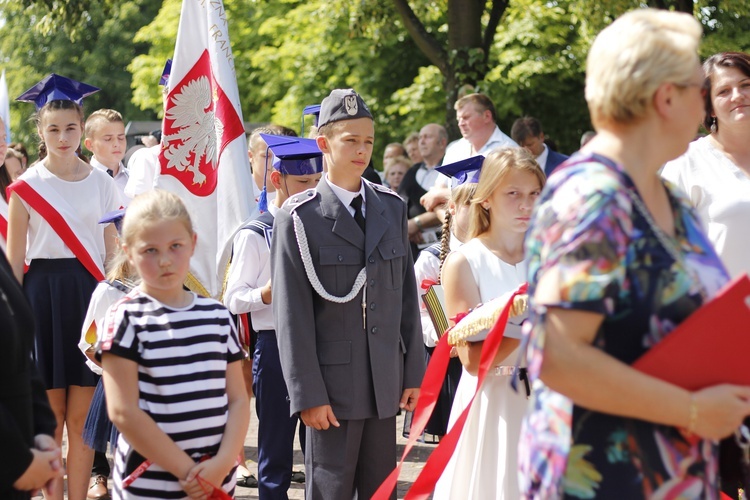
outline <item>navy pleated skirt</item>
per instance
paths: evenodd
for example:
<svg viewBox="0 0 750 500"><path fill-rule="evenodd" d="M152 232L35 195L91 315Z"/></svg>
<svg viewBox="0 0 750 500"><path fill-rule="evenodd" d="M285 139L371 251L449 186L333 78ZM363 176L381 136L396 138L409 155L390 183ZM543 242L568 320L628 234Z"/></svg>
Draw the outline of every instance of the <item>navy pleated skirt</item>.
<svg viewBox="0 0 750 500"><path fill-rule="evenodd" d="M95 390L89 410L84 424L83 439L85 444L96 451L104 453L107 451L107 443L111 443L113 450L116 445L118 433L117 429L111 422L107 413L105 392L102 380L100 380Z"/></svg>
<svg viewBox="0 0 750 500"><path fill-rule="evenodd" d="M37 366L47 389L57 389L72 386L95 387L99 377L92 372L85 363L86 359L78 347L83 322L91 296L98 281L88 272L78 260L74 259L36 259L32 261L28 271L24 277L24 291L31 305L35 315L35 340L34 355Z"/></svg>

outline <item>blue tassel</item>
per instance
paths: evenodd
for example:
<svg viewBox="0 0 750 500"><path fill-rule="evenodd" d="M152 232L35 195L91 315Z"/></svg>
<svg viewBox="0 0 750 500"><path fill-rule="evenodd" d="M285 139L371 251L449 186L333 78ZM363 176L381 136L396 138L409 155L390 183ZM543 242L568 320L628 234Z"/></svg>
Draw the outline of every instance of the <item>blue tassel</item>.
<svg viewBox="0 0 750 500"><path fill-rule="evenodd" d="M263 213L267 211L268 210L267 201L267 190L265 186L264 186L259 197L258 206L260 212Z"/></svg>

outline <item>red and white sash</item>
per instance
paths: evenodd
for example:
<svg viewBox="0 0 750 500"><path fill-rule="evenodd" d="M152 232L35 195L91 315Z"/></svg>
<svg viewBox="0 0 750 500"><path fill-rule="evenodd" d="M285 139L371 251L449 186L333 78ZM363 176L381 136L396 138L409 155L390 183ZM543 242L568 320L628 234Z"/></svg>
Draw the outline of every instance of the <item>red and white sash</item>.
<svg viewBox="0 0 750 500"><path fill-rule="evenodd" d="M7 188L8 194L14 192L44 218L75 256L97 281L105 280L103 262L91 230L80 219L79 215L60 194L39 176L35 169L30 169L22 180L17 180Z"/></svg>

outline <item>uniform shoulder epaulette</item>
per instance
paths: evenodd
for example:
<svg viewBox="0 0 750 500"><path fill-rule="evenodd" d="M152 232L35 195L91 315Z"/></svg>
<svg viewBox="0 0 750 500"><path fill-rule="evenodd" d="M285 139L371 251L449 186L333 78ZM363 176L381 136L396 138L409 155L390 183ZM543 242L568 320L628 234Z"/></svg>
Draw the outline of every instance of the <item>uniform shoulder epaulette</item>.
<svg viewBox="0 0 750 500"><path fill-rule="evenodd" d="M365 179L365 183L366 182L376 191L392 195L400 199L402 198L396 193L396 192L385 186L370 182Z"/></svg>
<svg viewBox="0 0 750 500"><path fill-rule="evenodd" d="M282 209L290 213L297 209L297 208L305 203L317 198L316 197L317 192L316 192L315 188L311 188L288 198L282 205Z"/></svg>

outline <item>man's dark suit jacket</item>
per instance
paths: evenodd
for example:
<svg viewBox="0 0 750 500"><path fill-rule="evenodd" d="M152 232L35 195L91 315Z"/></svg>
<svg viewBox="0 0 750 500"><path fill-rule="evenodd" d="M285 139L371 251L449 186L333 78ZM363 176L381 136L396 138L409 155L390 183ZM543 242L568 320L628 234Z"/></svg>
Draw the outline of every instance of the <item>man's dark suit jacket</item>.
<svg viewBox="0 0 750 500"><path fill-rule="evenodd" d="M550 149L548 155L546 163L544 167L545 174L548 178L551 175L555 168L569 158L568 156L562 154L557 152Z"/></svg>

